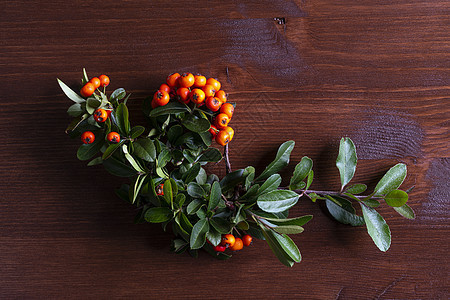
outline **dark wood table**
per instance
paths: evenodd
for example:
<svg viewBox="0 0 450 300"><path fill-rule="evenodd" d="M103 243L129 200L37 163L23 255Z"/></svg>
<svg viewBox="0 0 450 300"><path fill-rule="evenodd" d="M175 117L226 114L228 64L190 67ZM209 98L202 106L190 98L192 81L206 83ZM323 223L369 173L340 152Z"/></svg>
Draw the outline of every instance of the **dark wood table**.
<svg viewBox="0 0 450 300"><path fill-rule="evenodd" d="M0 299L23 298L222 298L371 299L447 299L449 295L449 203L450 153L449 149L450 101L450 5L448 1L328 1L256 1L1 1L0 40L1 95L0 108L0 171ZM337 189L339 185L338 172L334 164L340 137L349 136L356 144L360 160L355 181L368 182L371 188L390 166L400 161L409 165L405 186L416 185L409 202L418 215L415 221L403 219L390 208L380 209L391 228L393 239L391 249L386 253L379 252L364 229L342 225L329 218L321 206L305 198L291 211L291 215L314 214L314 219L307 225L304 233L293 237L303 254L303 261L290 269L281 265L263 240L225 262L216 260L203 252L195 259L186 254L176 255L168 251L171 237L155 224L133 225L135 209L116 197L113 190L123 182L99 167L89 167L75 158L79 142L65 135L64 130L70 119L65 113L71 101L64 97L56 81L57 76L73 87L78 84L83 66L92 75L106 73L111 77L111 88L124 87L132 93L129 103L133 124L141 122L140 106L143 98L152 94L169 73L191 71L219 78L237 106L233 123L237 135L229 147L233 169L254 165L259 172L272 160L279 144L288 139L297 141L291 159L298 162L304 154L314 159L316 175L312 188ZM224 165L215 166L224 175ZM293 165L284 174L288 179Z"/></svg>

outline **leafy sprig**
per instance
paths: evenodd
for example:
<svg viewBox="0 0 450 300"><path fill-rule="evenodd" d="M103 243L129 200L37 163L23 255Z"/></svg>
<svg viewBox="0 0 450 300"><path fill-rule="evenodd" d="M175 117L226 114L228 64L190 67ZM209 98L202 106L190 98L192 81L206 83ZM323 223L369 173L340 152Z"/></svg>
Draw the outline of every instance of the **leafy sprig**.
<svg viewBox="0 0 450 300"><path fill-rule="evenodd" d="M384 219L376 210L383 202L392 207L405 218L414 219L414 212L407 204L409 191L398 190L407 173L405 164L397 164L386 173L370 194L362 195L368 189L365 184L358 183L349 185L356 171L357 160L356 147L349 138L342 138L336 162L340 175L341 187L338 192L310 190L314 175L312 160L305 155L297 164L287 187L281 187L282 178L278 173L288 165L295 141L287 141L280 146L274 159L260 174L256 174L255 168L251 166L233 171L228 156L228 145L225 146L223 156L220 150L212 146L212 138L209 132L213 116L206 110L190 103L171 102L164 106L152 108L149 97L144 101L143 110L149 125L148 129L139 125L131 126L127 104L129 96L122 88L117 89L108 96L104 89L87 98L83 98L58 79L63 92L74 102L67 111L74 119L67 129L71 136L79 136L86 130L94 131L96 138L93 144L80 145L76 156L83 161L89 160L88 166L102 164L108 172L116 176L129 178L131 183L122 185L117 191L117 195L140 210L134 222L160 223L165 231L170 225L175 236L171 247L176 254L187 251L195 257L200 248L220 259L228 259L232 255L222 252L215 252L214 247L221 243L221 235L232 233L238 236L246 234L265 240L278 259L287 267L301 261L300 251L289 235L302 233L306 224L312 219L311 215L289 217L289 209L296 205L301 197L306 197L314 201L324 201L329 212L338 222L355 226L366 226L369 234L380 251L387 251L391 243L390 230ZM226 175L221 179L216 175L207 173L203 166L211 162L216 163L225 159ZM92 113L99 108L111 110L110 118L101 124L95 122ZM120 132L121 140L116 144L109 144L105 137L111 131ZM361 206L362 215L357 214L354 204ZM85 70L82 81L83 85L89 80Z"/></svg>

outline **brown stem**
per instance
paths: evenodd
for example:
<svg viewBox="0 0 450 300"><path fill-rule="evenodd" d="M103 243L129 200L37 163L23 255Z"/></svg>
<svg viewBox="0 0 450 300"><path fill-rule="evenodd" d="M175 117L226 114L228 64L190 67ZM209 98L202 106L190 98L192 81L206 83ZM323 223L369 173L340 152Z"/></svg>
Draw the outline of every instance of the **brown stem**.
<svg viewBox="0 0 450 300"><path fill-rule="evenodd" d="M224 147L224 154L226 166L226 174L232 173L231 172L231 164L229 158L229 154L228 145L227 143Z"/></svg>

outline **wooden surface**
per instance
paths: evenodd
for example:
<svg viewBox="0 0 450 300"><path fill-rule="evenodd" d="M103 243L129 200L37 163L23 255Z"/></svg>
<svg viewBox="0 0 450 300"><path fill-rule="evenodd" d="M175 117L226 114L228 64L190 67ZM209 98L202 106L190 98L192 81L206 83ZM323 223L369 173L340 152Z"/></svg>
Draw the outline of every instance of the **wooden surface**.
<svg viewBox="0 0 450 300"><path fill-rule="evenodd" d="M450 176L449 128L450 122L450 7L449 1L373 0L334 1L326 0L300 1L216 1L45 1L1 1L0 38L0 135L2 139L0 146L0 299L75 298L204 298L389 299L449 299L449 269L448 265ZM130 103L133 124L141 123L140 105L143 98L153 92L169 73L176 71L192 71L219 78L238 106L233 120L236 136L230 147L233 169L253 165L260 171L272 159L279 144L289 138L297 141L292 160L297 161L305 154L315 161L316 178L312 188L337 189L339 180L334 162L340 137L349 135L357 145L360 161L355 181L370 182L372 189L384 171L397 162L406 162L409 171L405 186L417 185L408 202L418 214L415 221L405 220L388 207L381 210L391 228L393 239L391 249L386 253L379 252L364 229L341 225L330 219L320 206L305 199L291 211L291 215L314 214L303 235L293 236L303 255L303 261L289 270L281 265L264 242L258 240L251 248L236 254L231 261L218 261L203 252L198 259L169 253L170 237L157 225L133 225L134 209L116 197L113 190L122 182L99 167L86 167L75 155L79 142L63 134L69 119L65 112L71 102L64 97L56 82L56 76L72 86L78 84L83 66L91 75L105 73L111 77L111 88L124 87L133 94ZM286 24L276 24L275 17L285 18Z"/></svg>

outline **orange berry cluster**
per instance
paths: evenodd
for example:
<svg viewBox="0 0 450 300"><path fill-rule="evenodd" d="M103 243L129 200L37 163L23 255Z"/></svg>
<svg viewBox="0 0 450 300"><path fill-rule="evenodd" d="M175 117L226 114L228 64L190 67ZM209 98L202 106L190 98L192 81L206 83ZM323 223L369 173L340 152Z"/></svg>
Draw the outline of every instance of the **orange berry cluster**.
<svg viewBox="0 0 450 300"><path fill-rule="evenodd" d="M95 110L93 114L94 120L98 123L102 123L104 122L110 117L112 110L98 109L96 110ZM91 131L87 131L82 134L81 138L82 142L86 144L90 144L94 142L95 140L95 136ZM107 141L115 144L120 142L121 138L119 133L115 132L112 131L107 134Z"/></svg>
<svg viewBox="0 0 450 300"><path fill-rule="evenodd" d="M109 77L106 75L101 75L98 77L93 77L84 85L80 91L80 94L84 97L88 97L94 94L95 90L100 87L105 87L109 85L110 81ZM93 116L94 120L98 123L102 123L106 121L110 117L112 110L108 109L98 109L94 111ZM92 144L95 140L95 136L93 132L89 131L85 131L81 136L81 139L84 144ZM109 132L106 137L108 142L115 143L119 143L121 139L119 133L115 132Z"/></svg>
<svg viewBox="0 0 450 300"><path fill-rule="evenodd" d="M217 143L224 146L230 142L234 136L234 130L228 125L234 113L234 106L227 102L228 98L226 93L221 88L221 84L217 79L209 78L199 74L195 75L191 73L173 73L167 77L166 83L161 85L154 95L151 104L152 108L166 105L172 100L178 101L186 104L193 103L198 107L205 105L207 109L212 112L214 117L213 122L209 131Z"/></svg>
<svg viewBox="0 0 450 300"><path fill-rule="evenodd" d="M242 239L231 234L224 234L226 235L222 235L222 240L220 244L214 247L215 252L224 252L227 248L233 251L237 251L241 250L245 246L250 246L252 242L252 238L251 236L247 234L242 237Z"/></svg>
<svg viewBox="0 0 450 300"><path fill-rule="evenodd" d="M101 75L98 77L94 77L89 80L82 88L79 93L84 97L88 97L92 95L98 87L105 87L109 85L110 81L109 77L105 75Z"/></svg>

